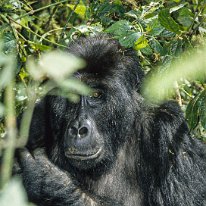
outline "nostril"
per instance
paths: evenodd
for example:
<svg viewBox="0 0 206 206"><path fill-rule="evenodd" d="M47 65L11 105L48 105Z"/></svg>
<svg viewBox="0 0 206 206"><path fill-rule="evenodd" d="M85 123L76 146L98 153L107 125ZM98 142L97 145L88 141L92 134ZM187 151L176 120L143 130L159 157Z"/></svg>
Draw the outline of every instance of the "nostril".
<svg viewBox="0 0 206 206"><path fill-rule="evenodd" d="M78 133L78 129L74 127L70 127L69 130L69 134L73 136L76 136Z"/></svg>
<svg viewBox="0 0 206 206"><path fill-rule="evenodd" d="M86 137L88 133L89 132L87 127L83 127L81 128L80 128L78 132L81 138L82 137Z"/></svg>

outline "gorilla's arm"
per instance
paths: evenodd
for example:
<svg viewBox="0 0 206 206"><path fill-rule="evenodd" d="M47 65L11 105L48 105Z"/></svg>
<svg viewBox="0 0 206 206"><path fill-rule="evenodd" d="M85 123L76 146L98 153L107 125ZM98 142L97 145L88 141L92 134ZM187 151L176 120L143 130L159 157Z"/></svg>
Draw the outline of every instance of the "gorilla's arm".
<svg viewBox="0 0 206 206"><path fill-rule="evenodd" d="M27 192L29 199L38 205L44 205L66 206L64 205L79 206L120 206L122 205L106 198L99 197L95 195L87 193L89 191L83 191L80 187L77 181L68 173L60 169L48 160L48 159L42 150L35 152L33 156L31 154L28 150L24 149L20 152L19 159L23 173L23 182Z"/></svg>
<svg viewBox="0 0 206 206"><path fill-rule="evenodd" d="M205 149L203 145L199 143L199 141L191 137L186 121L180 108L175 101L169 101L155 108L150 128L151 128L150 135L146 134L143 137L141 146L142 158L142 165L144 165L144 173L145 179L143 180L145 184L145 193L151 205L202 205L197 202L204 202L205 198L205 188L202 183L205 182L204 175L206 170L203 157ZM168 197L172 194L170 198Z"/></svg>

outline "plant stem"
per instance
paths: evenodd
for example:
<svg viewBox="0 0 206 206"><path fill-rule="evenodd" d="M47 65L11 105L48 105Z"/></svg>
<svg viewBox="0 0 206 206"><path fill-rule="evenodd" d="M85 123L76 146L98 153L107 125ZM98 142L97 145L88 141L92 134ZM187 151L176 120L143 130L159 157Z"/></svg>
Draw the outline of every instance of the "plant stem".
<svg viewBox="0 0 206 206"><path fill-rule="evenodd" d="M17 133L16 124L15 105L15 96L13 88L14 88L14 83L13 81L6 87L5 91L5 95L6 115L6 119L7 137L7 141L8 143L6 148L5 149L3 157L2 171L1 178L1 187L3 187L8 181L9 180L12 173L13 160Z"/></svg>
<svg viewBox="0 0 206 206"><path fill-rule="evenodd" d="M19 148L24 147L26 144L28 140L29 135L29 131L32 118L33 112L35 105L35 103L37 99L37 94L32 90L35 89L30 87L28 89L28 98L27 107L23 114L21 121L20 132L18 141L17 146ZM35 86L36 86L35 84L34 88ZM37 86L39 86L38 84Z"/></svg>

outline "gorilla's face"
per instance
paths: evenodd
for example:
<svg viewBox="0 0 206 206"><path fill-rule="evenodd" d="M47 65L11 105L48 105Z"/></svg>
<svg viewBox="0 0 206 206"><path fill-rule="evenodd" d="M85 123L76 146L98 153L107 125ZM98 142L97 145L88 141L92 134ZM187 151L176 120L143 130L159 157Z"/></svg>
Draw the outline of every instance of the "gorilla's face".
<svg viewBox="0 0 206 206"><path fill-rule="evenodd" d="M93 90L92 94L88 96L81 96L80 101L74 104L61 97L57 97L53 96L51 101L49 101L51 104L52 123L52 128L59 127L53 130L62 131L61 136L57 134L60 137L55 137L62 144L64 159L66 159L68 163L80 169L88 169L93 168L97 165L107 162L107 164L113 161L119 148L125 140L129 133L133 124L134 116L132 108L133 103L132 96L128 91L124 83L119 77L117 78L110 76L102 78L95 77L94 75L88 75L87 73L83 73L78 76L79 79L86 80L86 82Z"/></svg>

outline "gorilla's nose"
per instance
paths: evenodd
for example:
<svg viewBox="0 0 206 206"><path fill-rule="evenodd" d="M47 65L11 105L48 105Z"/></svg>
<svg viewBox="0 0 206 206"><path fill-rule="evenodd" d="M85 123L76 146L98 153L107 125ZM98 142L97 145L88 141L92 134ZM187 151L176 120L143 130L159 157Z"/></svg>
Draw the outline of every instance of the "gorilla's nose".
<svg viewBox="0 0 206 206"><path fill-rule="evenodd" d="M91 134L92 126L91 128L91 123L88 121L73 121L75 122L71 123L68 129L68 133L70 137L75 138L85 138L90 136Z"/></svg>

